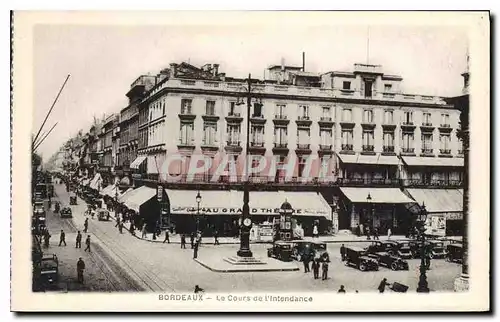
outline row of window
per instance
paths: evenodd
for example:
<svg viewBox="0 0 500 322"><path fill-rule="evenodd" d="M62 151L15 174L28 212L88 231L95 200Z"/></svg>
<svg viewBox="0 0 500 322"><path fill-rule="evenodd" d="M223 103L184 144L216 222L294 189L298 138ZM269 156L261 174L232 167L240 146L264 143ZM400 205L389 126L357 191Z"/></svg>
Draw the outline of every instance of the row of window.
<svg viewBox="0 0 500 322"><path fill-rule="evenodd" d="M286 104L275 104L275 117L279 119L287 119L286 108ZM192 114L192 99L182 99L181 104L181 114ZM365 109L363 112L363 123L374 123L374 114L372 109ZM309 119L310 115L309 110L309 105L299 105L299 119ZM352 113L352 108L344 108L342 111L342 122L353 122ZM384 124L394 124L394 110L384 110ZM239 105L234 102L230 102L230 107L229 116L241 116L241 111ZM206 101L205 115L215 115L215 101L211 100ZM413 124L413 111L405 111L402 120L403 124ZM329 106L322 106L322 119L332 119L332 108ZM259 117L263 116L262 110L263 105L259 103L254 105L253 117ZM432 125L431 117L433 116L428 112L423 112L423 125ZM449 126L450 122L450 115L446 113L441 113L441 125Z"/></svg>

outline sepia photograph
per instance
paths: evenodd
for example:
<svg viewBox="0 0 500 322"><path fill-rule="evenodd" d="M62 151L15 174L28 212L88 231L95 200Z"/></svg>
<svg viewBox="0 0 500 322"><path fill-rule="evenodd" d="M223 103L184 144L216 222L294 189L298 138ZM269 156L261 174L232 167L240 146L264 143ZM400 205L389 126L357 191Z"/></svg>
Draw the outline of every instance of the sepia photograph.
<svg viewBox="0 0 500 322"><path fill-rule="evenodd" d="M309 310L315 307L322 311L407 310L423 305L419 310L489 310L489 15L485 12L446 12L422 13L400 12L135 12L22 12L13 12L13 103L12 264L13 310L240 310ZM76 295L90 301L72 305Z"/></svg>

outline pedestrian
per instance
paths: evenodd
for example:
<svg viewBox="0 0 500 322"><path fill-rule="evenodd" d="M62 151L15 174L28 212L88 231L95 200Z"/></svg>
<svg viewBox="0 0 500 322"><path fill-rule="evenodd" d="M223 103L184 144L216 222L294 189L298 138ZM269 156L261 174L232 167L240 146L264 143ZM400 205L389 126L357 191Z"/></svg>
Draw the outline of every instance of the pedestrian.
<svg viewBox="0 0 500 322"><path fill-rule="evenodd" d="M355 230L356 235L359 237L360 237L361 229L360 231L360 226L358 223Z"/></svg>
<svg viewBox="0 0 500 322"><path fill-rule="evenodd" d="M130 227L130 232L134 237L135 235L135 224L134 226L133 222L131 222Z"/></svg>
<svg viewBox="0 0 500 322"><path fill-rule="evenodd" d="M90 245L90 235L88 235L86 239L86 248L83 250L86 251L88 250L90 252L91 252Z"/></svg>
<svg viewBox="0 0 500 322"><path fill-rule="evenodd" d="M143 225L142 230L142 238L146 238L147 236L146 227L147 226Z"/></svg>
<svg viewBox="0 0 500 322"><path fill-rule="evenodd" d="M344 261L346 256L346 249L344 244L342 244L340 248L341 260Z"/></svg>
<svg viewBox="0 0 500 322"><path fill-rule="evenodd" d="M387 283L387 279L385 278L383 278L383 279L380 283L378 287L379 293L384 293L385 289L386 285L387 286L391 284Z"/></svg>
<svg viewBox="0 0 500 322"><path fill-rule="evenodd" d="M391 228L388 228L387 232L387 236L388 240L390 240L392 233L392 232Z"/></svg>
<svg viewBox="0 0 500 322"><path fill-rule="evenodd" d="M79 283L83 283L84 282L83 273L85 268L85 264L81 257L80 257L77 263L77 278Z"/></svg>
<svg viewBox="0 0 500 322"><path fill-rule="evenodd" d="M62 230L61 229L60 238L60 239L59 245L60 247L63 242L65 247L66 246L65 235L64 231Z"/></svg>
<svg viewBox="0 0 500 322"><path fill-rule="evenodd" d="M326 260L322 262L322 280L327 280L328 278L328 260L327 262Z"/></svg>
<svg viewBox="0 0 500 322"><path fill-rule="evenodd" d="M84 233L87 233L88 231L88 218L86 218L84 224Z"/></svg>
<svg viewBox="0 0 500 322"><path fill-rule="evenodd" d="M375 240L379 240L379 234L378 229L376 226L373 231L373 239Z"/></svg>
<svg viewBox="0 0 500 322"><path fill-rule="evenodd" d="M316 224L313 226L313 238L317 238L319 234L318 232L318 228Z"/></svg>
<svg viewBox="0 0 500 322"><path fill-rule="evenodd" d="M47 231L49 230L45 230L44 239L44 243L46 248L50 247L49 246L51 236L49 232Z"/></svg>
<svg viewBox="0 0 500 322"><path fill-rule="evenodd" d="M310 260L308 255L306 254L304 254L303 259L302 257L304 268L304 273L306 273L310 272L309 264Z"/></svg>
<svg viewBox="0 0 500 322"><path fill-rule="evenodd" d="M49 211L51 208L52 203L51 202L50 198L49 197L48 206Z"/></svg>
<svg viewBox="0 0 500 322"><path fill-rule="evenodd" d="M314 278L314 279L318 279L319 277L319 273L320 263L318 258L317 258L313 260L312 267Z"/></svg>
<svg viewBox="0 0 500 322"><path fill-rule="evenodd" d="M81 248L81 246L82 236L80 231L78 231L76 238L76 248Z"/></svg>
<svg viewBox="0 0 500 322"><path fill-rule="evenodd" d="M194 245L193 255L193 259L196 259L198 255L198 251L199 245L200 244L196 243Z"/></svg>
<svg viewBox="0 0 500 322"><path fill-rule="evenodd" d="M164 244L167 240L169 244L170 243L169 234L169 232L167 228L165 231L165 237L163 242Z"/></svg>
<svg viewBox="0 0 500 322"><path fill-rule="evenodd" d="M185 234L182 234L181 237L181 249L186 249L186 238Z"/></svg>
<svg viewBox="0 0 500 322"><path fill-rule="evenodd" d="M123 230L122 232L123 228L123 223L121 220L118 227L120 234L124 233L123 232Z"/></svg>
<svg viewBox="0 0 500 322"><path fill-rule="evenodd" d="M215 230L214 233L214 245L220 245L218 238L218 230Z"/></svg>
<svg viewBox="0 0 500 322"><path fill-rule="evenodd" d="M368 240L372 239L370 237L370 230L369 226L365 226L367 227L365 228L367 240Z"/></svg>
<svg viewBox="0 0 500 322"><path fill-rule="evenodd" d="M425 265L427 270L431 269L430 268L431 262L431 255L429 250L427 249L425 252Z"/></svg>
<svg viewBox="0 0 500 322"><path fill-rule="evenodd" d="M196 244L197 242L200 246L201 245L202 237L201 231L198 231L196 237Z"/></svg>
<svg viewBox="0 0 500 322"><path fill-rule="evenodd" d="M197 285L195 285L194 293L197 293L204 292L204 289L201 288Z"/></svg>
<svg viewBox="0 0 500 322"><path fill-rule="evenodd" d="M119 226L121 222L121 220L119 216L117 216L116 219L116 223L115 227L119 227Z"/></svg>
<svg viewBox="0 0 500 322"><path fill-rule="evenodd" d="M193 231L190 236L191 249L195 248L194 247L194 244L195 234Z"/></svg>
<svg viewBox="0 0 500 322"><path fill-rule="evenodd" d="M338 293L346 293L344 286L345 285L341 285L339 291L338 289Z"/></svg>

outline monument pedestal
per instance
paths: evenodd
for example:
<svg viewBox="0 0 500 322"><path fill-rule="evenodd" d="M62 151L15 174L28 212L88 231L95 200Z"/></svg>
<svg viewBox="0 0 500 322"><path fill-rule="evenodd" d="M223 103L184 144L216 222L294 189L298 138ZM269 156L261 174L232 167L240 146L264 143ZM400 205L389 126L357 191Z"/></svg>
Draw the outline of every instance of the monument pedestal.
<svg viewBox="0 0 500 322"><path fill-rule="evenodd" d="M260 265L265 264L267 263L259 259L252 256L253 257L251 257L232 256L223 258L224 261L233 265Z"/></svg>
<svg viewBox="0 0 500 322"><path fill-rule="evenodd" d="M454 291L457 292L467 292L469 289L469 276L467 275L462 274L461 276L455 279L454 284Z"/></svg>

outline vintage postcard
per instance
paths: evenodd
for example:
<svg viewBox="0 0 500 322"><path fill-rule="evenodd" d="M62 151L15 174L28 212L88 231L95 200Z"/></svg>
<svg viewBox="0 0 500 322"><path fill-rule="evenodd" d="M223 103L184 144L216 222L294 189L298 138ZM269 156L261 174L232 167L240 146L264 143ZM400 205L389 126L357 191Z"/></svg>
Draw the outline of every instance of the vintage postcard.
<svg viewBox="0 0 500 322"><path fill-rule="evenodd" d="M329 311L333 312L392 311L490 311L490 189L489 140L490 16L485 12L59 12L13 12L12 201L12 311Z"/></svg>

